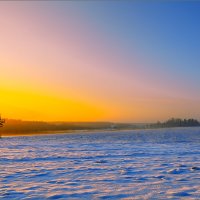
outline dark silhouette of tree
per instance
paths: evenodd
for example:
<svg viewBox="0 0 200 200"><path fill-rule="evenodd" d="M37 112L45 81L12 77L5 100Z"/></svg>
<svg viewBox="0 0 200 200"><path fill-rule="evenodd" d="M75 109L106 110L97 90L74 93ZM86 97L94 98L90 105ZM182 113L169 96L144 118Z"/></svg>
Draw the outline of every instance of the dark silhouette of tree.
<svg viewBox="0 0 200 200"><path fill-rule="evenodd" d="M1 114L0 116L0 127L4 127L3 126L5 122L5 120L1 118Z"/></svg>

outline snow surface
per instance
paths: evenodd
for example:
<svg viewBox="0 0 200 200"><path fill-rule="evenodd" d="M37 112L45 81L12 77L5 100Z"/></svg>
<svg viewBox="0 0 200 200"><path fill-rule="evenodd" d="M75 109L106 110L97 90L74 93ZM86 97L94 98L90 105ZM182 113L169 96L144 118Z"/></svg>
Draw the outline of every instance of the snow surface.
<svg viewBox="0 0 200 200"><path fill-rule="evenodd" d="M0 199L36 199L34 200L46 199L132 199L200 199L200 128L181 128L175 129L139 130L115 132L81 133L24 137L18 137L4 138L0 139Z"/></svg>

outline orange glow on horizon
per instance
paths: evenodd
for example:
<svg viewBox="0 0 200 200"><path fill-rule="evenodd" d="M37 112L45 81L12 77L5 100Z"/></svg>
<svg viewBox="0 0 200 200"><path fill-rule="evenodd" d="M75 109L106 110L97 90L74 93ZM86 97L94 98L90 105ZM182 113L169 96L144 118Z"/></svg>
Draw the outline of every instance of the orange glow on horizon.
<svg viewBox="0 0 200 200"><path fill-rule="evenodd" d="M95 121L104 117L104 111L98 107L94 105L88 103L83 100L78 100L72 97L58 97L51 94L38 92L34 91L30 91L17 89L4 89L0 88L1 94L0 102L1 106L1 112L8 118L14 118L28 120L56 121Z"/></svg>

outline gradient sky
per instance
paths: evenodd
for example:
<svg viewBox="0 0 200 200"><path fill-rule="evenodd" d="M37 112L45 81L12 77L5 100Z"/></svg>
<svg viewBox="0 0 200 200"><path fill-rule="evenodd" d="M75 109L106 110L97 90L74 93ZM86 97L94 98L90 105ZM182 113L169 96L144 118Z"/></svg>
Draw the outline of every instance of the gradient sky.
<svg viewBox="0 0 200 200"><path fill-rule="evenodd" d="M186 118L191 117L200 119L200 2L156 1L149 2L129 1L93 1L54 1L34 2L0 1L0 111L4 117L29 120L66 121L111 121L134 122L149 122L176 117Z"/></svg>

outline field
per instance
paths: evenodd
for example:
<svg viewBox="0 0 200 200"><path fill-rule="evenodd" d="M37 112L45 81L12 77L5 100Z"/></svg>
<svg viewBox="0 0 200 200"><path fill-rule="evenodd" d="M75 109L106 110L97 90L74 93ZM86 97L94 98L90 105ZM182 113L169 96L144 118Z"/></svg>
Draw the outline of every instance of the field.
<svg viewBox="0 0 200 200"><path fill-rule="evenodd" d="M131 131L83 133L64 134L23 137L14 137L2 138L0 141L0 199L58 199L200 199L200 188L199 184L200 178L200 128L180 128L175 129L135 130Z"/></svg>

